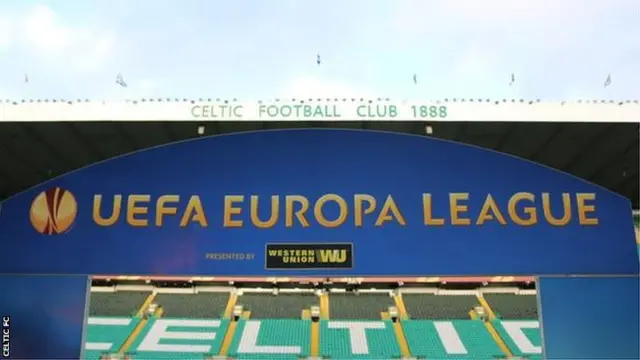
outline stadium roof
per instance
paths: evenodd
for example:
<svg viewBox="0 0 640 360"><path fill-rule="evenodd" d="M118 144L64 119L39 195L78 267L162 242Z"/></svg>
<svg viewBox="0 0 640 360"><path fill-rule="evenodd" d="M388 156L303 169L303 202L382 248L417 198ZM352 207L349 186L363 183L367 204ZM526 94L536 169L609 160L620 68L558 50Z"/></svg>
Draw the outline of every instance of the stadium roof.
<svg viewBox="0 0 640 360"><path fill-rule="evenodd" d="M427 117L431 120L462 121L499 121L512 122L517 121L554 122L623 122L638 123L640 111L640 100L584 100L555 102L519 99L446 99L427 101L404 100L398 101L385 98L368 99L360 98L344 98L324 99L320 98L274 99L251 101L241 101L233 99L162 99L147 98L114 102L44 99L19 101L0 99L0 121L154 121L224 120L229 121L294 121L298 120L313 121L328 121L345 119L379 121L385 118L389 120L420 120ZM303 107L310 111L302 111Z"/></svg>
<svg viewBox="0 0 640 360"><path fill-rule="evenodd" d="M640 159L640 127L638 123L592 123L514 122L432 122L433 133L428 136L470 144L510 154L549 166L595 183L621 194L632 200L634 209L639 208L640 199L638 170ZM0 200L57 176L88 165L134 151L182 140L199 137L197 129L204 122L194 121L168 122L153 121L137 122L114 121L68 122L37 122L33 120L28 122L0 122ZM221 134L253 130L301 127L330 127L381 130L425 135L426 122L407 122L389 121L369 122L343 121L339 122L243 121L228 122L206 122L205 135Z"/></svg>

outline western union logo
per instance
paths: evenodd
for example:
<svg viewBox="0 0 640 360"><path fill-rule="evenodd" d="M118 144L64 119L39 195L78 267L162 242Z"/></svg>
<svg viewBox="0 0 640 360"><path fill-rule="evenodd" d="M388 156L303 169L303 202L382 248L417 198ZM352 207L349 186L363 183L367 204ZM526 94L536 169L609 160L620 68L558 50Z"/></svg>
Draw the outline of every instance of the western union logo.
<svg viewBox="0 0 640 360"><path fill-rule="evenodd" d="M347 250L319 250L319 259L321 263L345 263L347 259Z"/></svg>
<svg viewBox="0 0 640 360"><path fill-rule="evenodd" d="M266 252L266 269L305 269L328 268L352 268L353 264L352 244L338 243L340 244L268 244Z"/></svg>
<svg viewBox="0 0 640 360"><path fill-rule="evenodd" d="M277 257L281 258L283 263L343 263L347 262L347 250L273 250L269 250L268 253L269 257Z"/></svg>

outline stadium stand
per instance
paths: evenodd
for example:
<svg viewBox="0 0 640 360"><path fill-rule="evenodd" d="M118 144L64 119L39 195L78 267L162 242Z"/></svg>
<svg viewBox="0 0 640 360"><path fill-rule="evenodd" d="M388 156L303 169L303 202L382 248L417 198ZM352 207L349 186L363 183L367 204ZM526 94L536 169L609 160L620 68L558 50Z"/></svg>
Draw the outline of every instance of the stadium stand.
<svg viewBox="0 0 640 360"><path fill-rule="evenodd" d="M404 289L347 291L343 288L322 290L302 284L299 288L276 291L244 285L238 288L218 286L197 286L190 288L166 288L149 285L122 287L92 287L90 316L87 327L84 359L96 360L101 359L194 359L285 360L308 359L344 360L359 359L441 359L472 360L504 358L542 359L542 346L538 325L535 290L523 290L515 286L498 288L485 287L479 284L475 290L455 290L430 287L412 287ZM400 314L406 307L408 316ZM312 307L316 309L312 317L310 311Z"/></svg>
<svg viewBox="0 0 640 360"><path fill-rule="evenodd" d="M279 293L277 296L269 293L245 293L238 297L237 303L243 306L247 310L251 312L251 317L261 319L300 319L302 310L310 308L311 306L318 305L319 301L316 295L312 292L304 293Z"/></svg>
<svg viewBox="0 0 640 360"><path fill-rule="evenodd" d="M491 359L505 355L487 332L482 321L470 320L436 321L418 320L404 321L402 325L412 355L429 359L447 359L453 356L465 357L471 354L468 358L485 359Z"/></svg>
<svg viewBox="0 0 640 360"><path fill-rule="evenodd" d="M542 341L537 320L512 320L508 321L493 321L495 328L500 336L504 341L506 345L512 352L514 356L523 357L533 360L541 359L541 353Z"/></svg>
<svg viewBox="0 0 640 360"><path fill-rule="evenodd" d="M285 319L273 319L269 320L241 320L238 325L237 332L242 335L234 337L229 354L230 356L238 359L275 360L284 360L304 358L309 356L310 352L310 321Z"/></svg>
<svg viewBox="0 0 640 360"><path fill-rule="evenodd" d="M380 313L387 310L389 306L395 305L393 300L388 293L367 293L363 295L344 292L346 293L332 293L329 297L329 309L332 319L368 319L380 320Z"/></svg>
<svg viewBox="0 0 640 360"><path fill-rule="evenodd" d="M224 337L229 325L229 320L220 319L166 318L151 318L132 343L130 349L136 350L131 352L134 359L150 360L155 359L196 359L201 360L206 355L217 355L222 345ZM175 335L179 331L189 336L185 339ZM174 335L168 337L167 333Z"/></svg>
<svg viewBox="0 0 640 360"><path fill-rule="evenodd" d="M510 293L489 293L484 295L485 299L490 303L493 310L497 316L503 319L513 319L517 320L522 319L538 319L538 314L537 297L534 295L522 295Z"/></svg>
<svg viewBox="0 0 640 360"><path fill-rule="evenodd" d="M150 294L150 291L146 292L142 291L116 291L112 292L91 292L89 314L92 317L102 316L106 317L129 316L134 315Z"/></svg>
<svg viewBox="0 0 640 360"><path fill-rule="evenodd" d="M406 308L409 314L412 319L431 319L436 320L441 319L445 320L456 319L469 319L469 311L479 304L476 296L472 294L454 295L423 294L415 293L403 294L403 299Z"/></svg>
<svg viewBox="0 0 640 360"><path fill-rule="evenodd" d="M323 320L321 323L321 330L320 334L321 344L321 354L323 358L340 359L382 359L399 358L401 354L397 340L393 330L391 321L369 321L361 320L339 321L331 321Z"/></svg>
<svg viewBox="0 0 640 360"><path fill-rule="evenodd" d="M111 353L119 351L119 350L140 322L140 319L136 317L89 317L86 332L86 338L85 359L99 359L105 353Z"/></svg>
<svg viewBox="0 0 640 360"><path fill-rule="evenodd" d="M162 305L165 317L178 318L222 318L224 314L229 298L229 292L208 292L207 293L187 294L170 294L160 293L155 296L154 302Z"/></svg>

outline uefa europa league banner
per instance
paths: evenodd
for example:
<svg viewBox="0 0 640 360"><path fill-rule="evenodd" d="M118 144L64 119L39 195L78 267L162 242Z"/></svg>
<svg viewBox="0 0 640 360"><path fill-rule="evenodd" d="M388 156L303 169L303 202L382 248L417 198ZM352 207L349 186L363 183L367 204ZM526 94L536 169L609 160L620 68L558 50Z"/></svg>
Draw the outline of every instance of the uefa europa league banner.
<svg viewBox="0 0 640 360"><path fill-rule="evenodd" d="M3 245L11 247L11 255L0 263L1 273L48 274L282 275L311 274L344 275L431 275L634 274L639 270L629 201L615 193L563 173L524 160L480 148L425 137L379 132L340 130L289 130L245 133L202 138L133 153L72 172L8 199L0 216L0 232ZM486 262L487 257L501 260Z"/></svg>

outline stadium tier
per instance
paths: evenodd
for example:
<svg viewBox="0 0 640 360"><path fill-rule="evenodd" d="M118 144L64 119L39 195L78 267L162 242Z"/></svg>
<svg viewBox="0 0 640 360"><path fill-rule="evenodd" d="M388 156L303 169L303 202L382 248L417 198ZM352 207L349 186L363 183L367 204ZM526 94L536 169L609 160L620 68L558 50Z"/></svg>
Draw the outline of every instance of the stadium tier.
<svg viewBox="0 0 640 360"><path fill-rule="evenodd" d="M278 291L240 288L152 288L143 292L137 286L124 287L112 286L92 289L90 315L86 332L84 359L260 359L271 360L326 359L342 360L357 359L501 359L510 358L541 359L542 355L535 290L522 290L517 287L469 290L453 290L406 288L391 290L373 290L347 291L343 289L317 290L282 289Z"/></svg>

